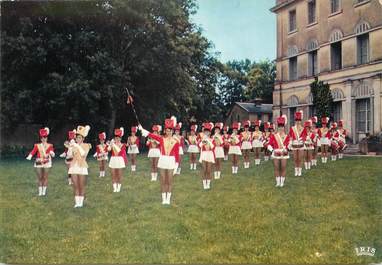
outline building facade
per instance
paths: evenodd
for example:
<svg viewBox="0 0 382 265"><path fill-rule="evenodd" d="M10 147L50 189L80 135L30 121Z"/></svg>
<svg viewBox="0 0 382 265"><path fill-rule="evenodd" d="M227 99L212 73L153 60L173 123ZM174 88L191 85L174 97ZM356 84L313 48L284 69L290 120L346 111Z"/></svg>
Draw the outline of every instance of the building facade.
<svg viewBox="0 0 382 265"><path fill-rule="evenodd" d="M381 132L382 126L382 106L381 102L382 90L382 0L276 0L276 5L270 10L277 15L277 75L273 95L273 115L278 116L281 112L287 115L291 122L296 110L304 110L304 117L310 117L316 112L312 102L312 95L310 91L310 84L314 81L314 77L329 84L334 100L332 119L336 121L340 119L345 119L345 126L351 131L349 136L355 144L368 134L377 134Z"/></svg>
<svg viewBox="0 0 382 265"><path fill-rule="evenodd" d="M264 122L268 121L272 122L272 104L266 104L262 103L258 104L253 102L236 102L228 114L224 124L230 126L235 122L244 122L245 120L249 120L253 122L257 120L261 120Z"/></svg>

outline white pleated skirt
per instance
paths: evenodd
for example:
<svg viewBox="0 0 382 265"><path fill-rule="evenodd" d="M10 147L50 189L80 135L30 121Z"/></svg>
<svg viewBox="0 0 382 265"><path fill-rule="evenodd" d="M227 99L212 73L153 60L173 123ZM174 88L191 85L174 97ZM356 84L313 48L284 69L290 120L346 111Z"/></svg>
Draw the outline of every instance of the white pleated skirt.
<svg viewBox="0 0 382 265"><path fill-rule="evenodd" d="M212 150L207 150L209 151L201 151L200 158L199 157L199 162L202 163L203 161L208 162L215 163L215 159L214 154Z"/></svg>
<svg viewBox="0 0 382 265"><path fill-rule="evenodd" d="M113 156L110 159L109 166L110 168L121 169L119 168L124 168L126 167L124 158L121 156Z"/></svg>
<svg viewBox="0 0 382 265"><path fill-rule="evenodd" d="M173 170L173 169L177 168L177 164L174 156L172 156L160 155L158 162L158 168L165 169L169 169Z"/></svg>
<svg viewBox="0 0 382 265"><path fill-rule="evenodd" d="M219 146L215 147L214 151L215 153L215 158L224 158L224 150L222 146Z"/></svg>
<svg viewBox="0 0 382 265"><path fill-rule="evenodd" d="M179 155L184 155L183 147L180 146L179 149Z"/></svg>
<svg viewBox="0 0 382 265"><path fill-rule="evenodd" d="M88 168L84 167L80 167L80 166L76 164L72 166L71 166L68 171L68 174L83 175L88 175Z"/></svg>
<svg viewBox="0 0 382 265"><path fill-rule="evenodd" d="M255 148L262 148L263 146L263 142L259 140L253 140L252 143L252 147Z"/></svg>
<svg viewBox="0 0 382 265"><path fill-rule="evenodd" d="M148 153L148 157L151 158L155 158L160 157L160 152L159 148L151 148Z"/></svg>
<svg viewBox="0 0 382 265"><path fill-rule="evenodd" d="M188 149L188 153L199 153L199 149L197 145L189 145Z"/></svg>
<svg viewBox="0 0 382 265"><path fill-rule="evenodd" d="M242 150L248 150L252 149L252 145L250 141L243 141L241 147Z"/></svg>
<svg viewBox="0 0 382 265"><path fill-rule="evenodd" d="M234 146L230 146L229 149L228 154L242 155L242 153L240 147L241 146L236 146L236 145Z"/></svg>
<svg viewBox="0 0 382 265"><path fill-rule="evenodd" d="M34 167L37 168L51 168L52 166L52 162L53 161L49 160L50 161L44 164L39 164L41 165L36 164L36 162L34 163Z"/></svg>
<svg viewBox="0 0 382 265"><path fill-rule="evenodd" d="M127 153L130 154L139 154L139 150L137 146L138 145L132 145L128 147Z"/></svg>

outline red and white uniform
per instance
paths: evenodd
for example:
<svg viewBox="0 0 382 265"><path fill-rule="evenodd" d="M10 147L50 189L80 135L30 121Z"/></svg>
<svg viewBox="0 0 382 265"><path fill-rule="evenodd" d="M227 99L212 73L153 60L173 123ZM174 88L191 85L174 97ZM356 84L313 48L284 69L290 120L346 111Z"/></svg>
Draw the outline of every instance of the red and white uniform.
<svg viewBox="0 0 382 265"><path fill-rule="evenodd" d="M266 131L268 132L264 132L262 137L263 141L263 147L266 149L268 149L268 147L271 135L272 135L272 132Z"/></svg>
<svg viewBox="0 0 382 265"><path fill-rule="evenodd" d="M220 133L218 134L214 134L213 138L212 136L213 141L214 149L215 158L224 158L224 141L223 137Z"/></svg>
<svg viewBox="0 0 382 265"><path fill-rule="evenodd" d="M177 139L178 143L179 141L179 155L184 155L185 141L183 136L181 136L173 135L174 138Z"/></svg>
<svg viewBox="0 0 382 265"><path fill-rule="evenodd" d="M196 135L189 135L188 138L188 144L189 142L188 151L190 153L199 153L198 140L198 136Z"/></svg>
<svg viewBox="0 0 382 265"><path fill-rule="evenodd" d="M176 138L172 137L165 137L151 133L150 132L147 136L159 142L160 148L160 156L158 162L158 168L167 169L175 169L178 167L179 161L179 146L180 146L179 142Z"/></svg>
<svg viewBox="0 0 382 265"><path fill-rule="evenodd" d="M229 144L230 144L228 154L231 154L242 155L241 148L241 135L238 135L233 133L230 135Z"/></svg>
<svg viewBox="0 0 382 265"><path fill-rule="evenodd" d="M33 149L29 154L28 158L31 158L36 155L36 157L34 165L35 168L51 168L52 166L52 157L55 157L53 145L49 143L44 144L42 143L37 143L39 144L34 144L34 148Z"/></svg>
<svg viewBox="0 0 382 265"><path fill-rule="evenodd" d="M65 148L63 153L61 154L60 155L61 158L65 158L65 164L69 165L70 163L73 159L73 152L72 148L69 143L70 140L75 139L76 134L76 130L73 130L68 132L68 139L69 140L65 141L64 146Z"/></svg>
<svg viewBox="0 0 382 265"><path fill-rule="evenodd" d="M127 153L130 154L139 154L139 148L140 142L139 137L135 136L129 136L128 139L128 148Z"/></svg>
<svg viewBox="0 0 382 265"><path fill-rule="evenodd" d="M304 149L307 150L314 150L316 145L317 138L315 133L308 128L304 128L304 131L302 136L304 144Z"/></svg>
<svg viewBox="0 0 382 265"><path fill-rule="evenodd" d="M95 154L98 161L102 161L103 160L107 161L108 159L108 145L106 144L100 144L96 146L96 152Z"/></svg>
<svg viewBox="0 0 382 265"><path fill-rule="evenodd" d="M289 135L285 134L282 137L279 133L275 133L270 135L268 150L272 152L271 158L276 159L289 159L289 156L288 147L290 143L290 139Z"/></svg>
<svg viewBox="0 0 382 265"><path fill-rule="evenodd" d="M262 148L264 146L263 142L264 140L264 136L263 131L262 133L259 129L258 131L254 130L256 131L252 132L252 147L255 148Z"/></svg>
<svg viewBox="0 0 382 265"><path fill-rule="evenodd" d="M199 161L201 164L204 160L206 162L215 163L215 158L214 147L213 139L209 137L206 136L200 141L199 146L201 151ZM210 130L212 129L211 127Z"/></svg>
<svg viewBox="0 0 382 265"><path fill-rule="evenodd" d="M303 133L304 129L303 126L298 127L297 125L291 127L289 132L290 142L291 147L289 148L292 150L302 150L304 147Z"/></svg>
<svg viewBox="0 0 382 265"><path fill-rule="evenodd" d="M339 150L342 151L347 147L346 142L347 130L342 128L341 128L337 130L337 134L336 137L338 140Z"/></svg>
<svg viewBox="0 0 382 265"><path fill-rule="evenodd" d="M241 139L241 149L244 150L248 150L252 149L252 136L250 131L244 131L240 133Z"/></svg>
<svg viewBox="0 0 382 265"><path fill-rule="evenodd" d="M331 137L330 131L329 130L326 126L326 124L324 124L325 127L322 127L318 129L318 135L319 139L317 144L318 146L325 145L330 145L331 143L330 139Z"/></svg>
<svg viewBox="0 0 382 265"><path fill-rule="evenodd" d="M109 166L110 168L114 168L118 169L121 168L125 168L128 162L126 152L126 144L122 143L117 144L113 140L108 147L108 151L112 152L111 153L111 157L110 159Z"/></svg>

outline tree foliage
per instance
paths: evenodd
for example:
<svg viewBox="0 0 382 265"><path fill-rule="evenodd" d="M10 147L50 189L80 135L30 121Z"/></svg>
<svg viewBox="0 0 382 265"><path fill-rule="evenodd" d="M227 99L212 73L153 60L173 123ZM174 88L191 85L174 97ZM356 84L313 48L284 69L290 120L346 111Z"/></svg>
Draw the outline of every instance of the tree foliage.
<svg viewBox="0 0 382 265"><path fill-rule="evenodd" d="M332 108L333 104L333 100L329 84L322 82L324 81L319 81L316 77L315 79L316 80L312 82L310 86L312 95L313 97L313 105L315 106L316 114L319 118L324 117L331 117Z"/></svg>

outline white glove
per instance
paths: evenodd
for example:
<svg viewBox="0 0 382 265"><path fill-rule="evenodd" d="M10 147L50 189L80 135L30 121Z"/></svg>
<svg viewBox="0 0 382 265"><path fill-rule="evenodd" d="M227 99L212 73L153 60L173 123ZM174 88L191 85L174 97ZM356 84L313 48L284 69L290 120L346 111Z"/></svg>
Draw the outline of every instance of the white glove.
<svg viewBox="0 0 382 265"><path fill-rule="evenodd" d="M74 144L76 144L75 140L73 139L71 139L69 143L72 147Z"/></svg>
<svg viewBox="0 0 382 265"><path fill-rule="evenodd" d="M96 158L97 157L97 153L94 153L93 157Z"/></svg>
<svg viewBox="0 0 382 265"><path fill-rule="evenodd" d="M138 126L138 130L142 131L143 129L142 125L140 123Z"/></svg>
<svg viewBox="0 0 382 265"><path fill-rule="evenodd" d="M114 145L115 142L113 138L110 142L110 145Z"/></svg>
<svg viewBox="0 0 382 265"><path fill-rule="evenodd" d="M147 137L149 135L149 131L146 130L142 128L141 130L142 136Z"/></svg>
<svg viewBox="0 0 382 265"><path fill-rule="evenodd" d="M29 154L26 159L29 160L33 159L32 158L32 155L30 154Z"/></svg>
<svg viewBox="0 0 382 265"><path fill-rule="evenodd" d="M177 171L177 169L179 165L178 163L174 164L176 165L173 172L173 175L175 175Z"/></svg>
<svg viewBox="0 0 382 265"><path fill-rule="evenodd" d="M273 152L273 147L270 145L268 145L267 149L271 152Z"/></svg>
<svg viewBox="0 0 382 265"><path fill-rule="evenodd" d="M65 158L67 155L64 151L62 154L61 153L59 157L61 158Z"/></svg>
<svg viewBox="0 0 382 265"><path fill-rule="evenodd" d="M55 153L53 151L49 151L51 152L49 153L51 157L55 157Z"/></svg>

